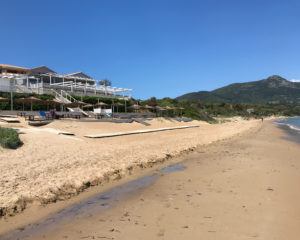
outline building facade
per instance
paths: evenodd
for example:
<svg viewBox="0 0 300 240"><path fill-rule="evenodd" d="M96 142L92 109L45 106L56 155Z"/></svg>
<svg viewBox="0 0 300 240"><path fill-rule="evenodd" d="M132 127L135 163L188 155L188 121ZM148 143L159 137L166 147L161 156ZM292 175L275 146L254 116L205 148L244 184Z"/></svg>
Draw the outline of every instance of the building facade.
<svg viewBox="0 0 300 240"><path fill-rule="evenodd" d="M114 98L131 98L131 89L100 85L97 80L82 72L78 72L67 74L60 74L46 66L42 66L33 68L28 68L4 64L0 64L0 92L20 92L25 93L48 94L60 94L64 92L71 95L82 96L90 96Z"/></svg>

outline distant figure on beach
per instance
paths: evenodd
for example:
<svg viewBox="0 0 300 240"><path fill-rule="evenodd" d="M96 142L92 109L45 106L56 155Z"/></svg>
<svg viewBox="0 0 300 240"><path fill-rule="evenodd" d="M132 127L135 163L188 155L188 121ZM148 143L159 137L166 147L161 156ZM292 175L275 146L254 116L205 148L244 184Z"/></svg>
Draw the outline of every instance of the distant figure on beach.
<svg viewBox="0 0 300 240"><path fill-rule="evenodd" d="M261 119L262 123L264 120L263 116Z"/></svg>

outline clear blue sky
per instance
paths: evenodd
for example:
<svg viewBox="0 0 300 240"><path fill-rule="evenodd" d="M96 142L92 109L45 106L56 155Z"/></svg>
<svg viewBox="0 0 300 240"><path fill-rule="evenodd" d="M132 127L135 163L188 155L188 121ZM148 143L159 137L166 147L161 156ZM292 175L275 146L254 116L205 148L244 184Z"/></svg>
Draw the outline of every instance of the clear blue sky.
<svg viewBox="0 0 300 240"><path fill-rule="evenodd" d="M31 0L3 0L1 3L0 62L31 67L39 65L47 65L55 70L63 73L81 70L98 79L105 78L111 79L114 86L134 88L134 97L147 98L152 96L163 97L167 96L174 97L190 91L209 90L234 82L241 82L260 79L276 73L290 79L300 79L300 1L294 0L184 0L68 0L35 1Z"/></svg>

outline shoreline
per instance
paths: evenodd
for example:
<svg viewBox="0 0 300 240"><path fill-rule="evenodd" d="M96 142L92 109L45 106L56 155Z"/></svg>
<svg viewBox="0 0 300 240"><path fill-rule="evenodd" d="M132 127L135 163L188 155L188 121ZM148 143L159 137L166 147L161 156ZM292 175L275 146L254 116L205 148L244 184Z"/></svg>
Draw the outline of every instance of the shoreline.
<svg viewBox="0 0 300 240"><path fill-rule="evenodd" d="M96 223L97 226L96 220L90 221L93 219L101 217L101 219L106 219L105 215L109 217L116 216L116 218L119 214L119 209L124 209L124 205L127 206L125 209L129 209L133 206L144 204L141 202L137 200L143 196L139 196L144 194L143 199L152 199L153 197L158 200L155 201L160 201L161 197L156 196L156 197L152 196L154 192L161 191L158 189L161 189L163 195L164 195L168 188L163 187L165 188L158 187L161 181L163 184L172 185L173 181L169 181L172 179L176 181L174 182L179 181L174 179L177 179L177 175L183 175L184 178L188 177L189 178L193 179L194 174L190 175L192 170L191 166L195 166L196 167L200 162L202 167L199 170L203 173L205 173L204 176L206 176L210 178L215 178L214 175L216 174L208 175L207 176L208 172L206 174L204 170L208 167L210 173L211 171L215 172L217 167L218 168L227 169L227 165L232 163L224 162L222 160L222 166L219 166L219 164L216 164L216 160L218 163L220 160L215 159L214 154L215 156L219 150L222 155L226 158L226 155L228 155L226 148L224 149L225 146L230 146L230 148L232 148L234 144L238 143L242 140L243 141L250 138L250 141L258 135L262 136L263 134L266 135L264 132L262 135L261 131L265 131L267 133L264 128L273 129L272 131L273 131L277 132L275 136L279 136L279 134L282 134L282 136L285 136L284 132L280 129L273 125L273 123L267 122L269 123L264 123L264 125L263 129L259 128L254 128L239 135L234 136L230 138L220 141L214 143L206 146L207 147L203 149L201 146L191 153L185 155L181 158L173 159L171 159L176 161L174 162L182 161L183 159L182 165L183 163L186 167L187 165L187 170L180 172L168 175L163 174L162 178L159 179L159 181L148 187L144 190L139 191L137 194L133 194L129 199L124 198L125 204L123 201L115 207L109 209L103 213L101 211L101 214L96 212L89 215L92 215L90 216L84 216L83 214L79 214L79 216L82 216L82 220L81 217L71 220L75 223L70 223L71 225L75 224L76 228L84 228L90 229L91 234L95 230L91 230L89 225L89 227L86 225L91 223L94 228ZM49 232L49 238L48 237L48 235L46 235L46 239L53 239L58 239L58 233L62 234L62 233L66 236L71 236L71 239L75 239L74 238L79 236L78 232L73 234L69 232L70 225L66 223L63 223L58 225L62 225L62 229L56 234L57 233L51 234ZM284 143L290 148L294 143L291 142L290 144L283 139L274 139L281 142L281 144ZM114 221L113 219L113 224L116 228L117 229L121 229L118 226L121 222L119 224L117 219L115 219ZM199 162L198 157L202 156L203 159L203 155L206 156L206 155L210 158L205 160L205 158ZM147 168L146 171L141 171L141 176L145 176L146 173L147 175ZM231 172L231 170L226 170L225 172L221 172L221 176L227 172ZM205 196L204 190L202 188L201 192L201 196ZM272 189L274 188L274 186L270 186L267 185L264 187ZM106 225L112 226L110 225L108 220L103 222L103 225L106 221ZM114 235L117 233L106 233L106 235ZM82 195L79 195L82 201L85 201ZM162 213L163 212L167 211L167 209L161 209ZM234 151L229 155L235 156ZM138 176L134 174L133 179L134 179ZM33 236L34 237L29 239L39 239L41 238L36 238ZM232 162L232 158L236 158L228 156L230 157L230 161ZM123 234L122 235L122 239L126 239ZM200 184L201 186L201 182L197 183L195 182L196 185ZM186 189L181 189L181 191L184 191L188 189ZM208 204L208 202L203 202L203 204ZM153 170L148 169L148 171L152 172ZM208 166L213 164L212 168ZM147 198L148 193L151 194ZM192 197L188 197L189 199L193 199ZM245 149L246 153L249 150ZM139 213L140 214L143 214L143 211ZM227 149L231 152L232 150ZM261 167L257 166L258 167L260 167L256 169L259 169ZM131 209L130 212L134 210L132 209ZM277 130L279 131L275 130L274 129L279 129ZM275 187L276 191L278 190ZM144 210L147 212L147 209ZM138 213L135 213L135 215L138 214ZM240 184L238 183L236 182L236 184ZM126 232L126 228L125 226L125 230ZM122 227L122 231L123 233L123 229ZM209 237L208 235L208 239L210 239ZM123 180L119 181L122 182ZM148 216L149 218L149 215L145 215ZM271 135L274 136L274 134ZM170 162L167 163L170 164ZM194 180L191 181L194 182ZM248 162L247 165L248 167ZM68 203L67 206L69 205ZM96 237L95 233L94 234ZM230 238L233 239L235 238Z"/></svg>

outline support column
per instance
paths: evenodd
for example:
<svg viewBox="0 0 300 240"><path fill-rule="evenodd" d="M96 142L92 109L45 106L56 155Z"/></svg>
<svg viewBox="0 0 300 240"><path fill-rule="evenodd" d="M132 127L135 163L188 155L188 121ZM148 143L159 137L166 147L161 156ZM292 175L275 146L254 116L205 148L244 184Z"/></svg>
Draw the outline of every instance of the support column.
<svg viewBox="0 0 300 240"><path fill-rule="evenodd" d="M44 81L42 76L41 81L41 87L42 93L41 91L42 95L44 93L43 90L43 85Z"/></svg>
<svg viewBox="0 0 300 240"><path fill-rule="evenodd" d="M86 88L87 90L87 82L86 80L85 87L85 96L87 92Z"/></svg>
<svg viewBox="0 0 300 240"><path fill-rule="evenodd" d="M10 96L11 100L10 98L11 102L10 103L11 107L11 111L13 111L13 81L11 78L10 83Z"/></svg>

